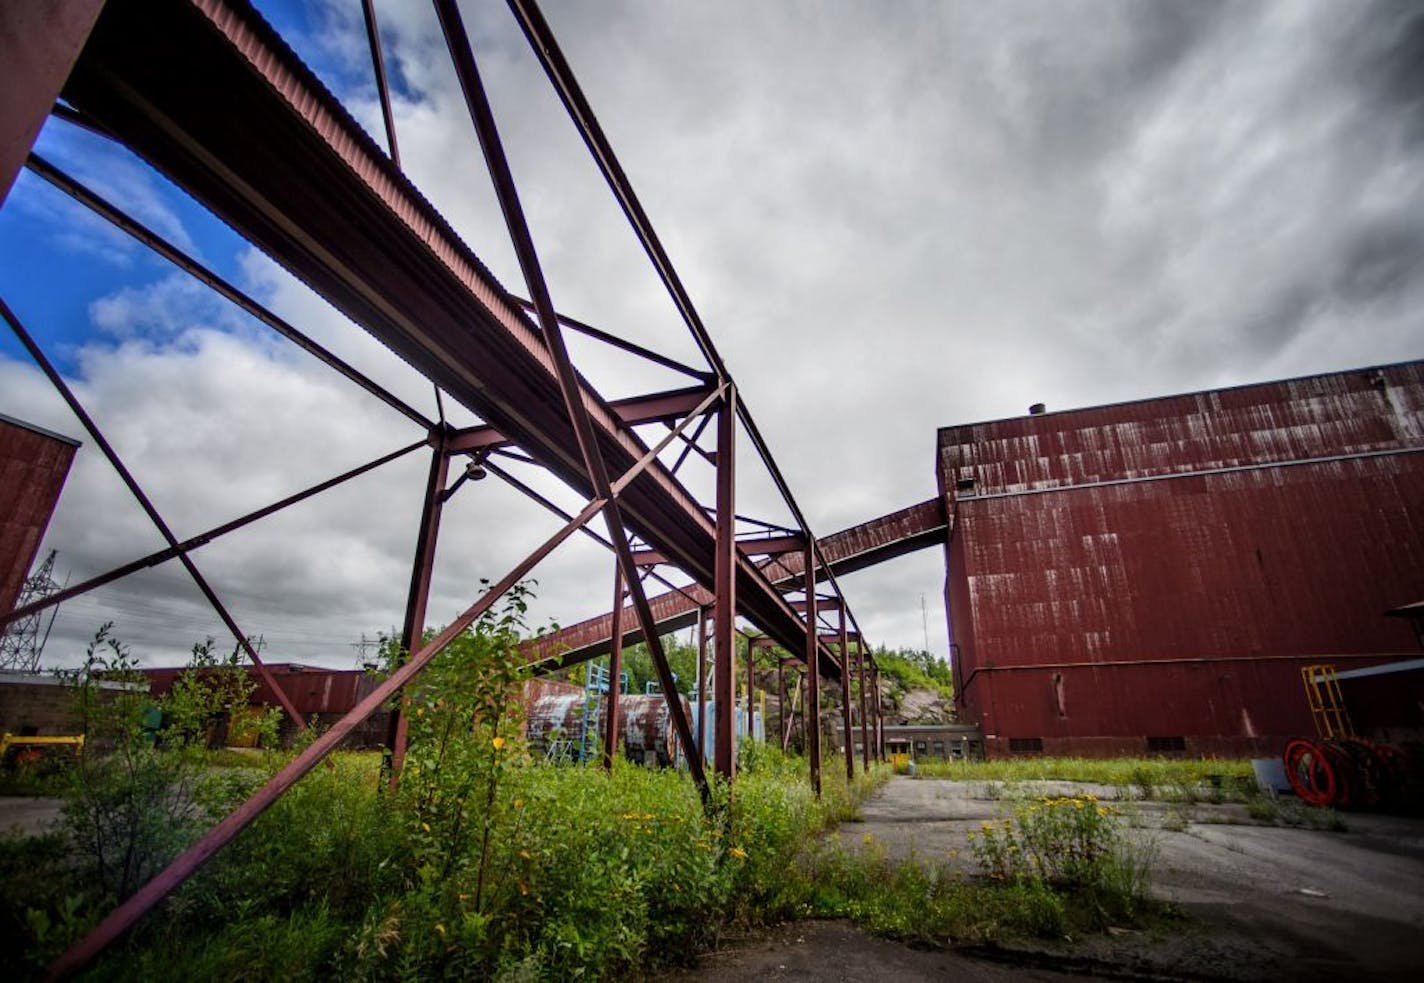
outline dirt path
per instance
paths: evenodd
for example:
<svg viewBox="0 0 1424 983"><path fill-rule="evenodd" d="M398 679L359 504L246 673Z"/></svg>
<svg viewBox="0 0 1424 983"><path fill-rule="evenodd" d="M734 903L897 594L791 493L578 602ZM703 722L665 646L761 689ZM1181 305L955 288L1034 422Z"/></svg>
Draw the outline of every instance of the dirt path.
<svg viewBox="0 0 1424 983"><path fill-rule="evenodd" d="M845 922L808 922L781 927L706 957L698 969L668 979L935 980L1065 979L1064 973L1135 979L1265 981L1337 980L1414 981L1424 979L1424 820L1350 814L1347 833L1250 825L1242 806L1140 804L1136 836L1152 839L1160 851L1153 893L1177 906L1188 917L1180 930L1165 935L1125 932L1074 941L1020 944L998 953L992 962L966 952L925 952L870 937ZM838 834L849 848L872 836L892 857L969 866L964 833L1003 813L1002 789L992 784L896 778L865 805L861 821L843 825ZM1033 795L1089 791L1108 799L1115 791L1053 782L1050 787L1019 790Z"/></svg>

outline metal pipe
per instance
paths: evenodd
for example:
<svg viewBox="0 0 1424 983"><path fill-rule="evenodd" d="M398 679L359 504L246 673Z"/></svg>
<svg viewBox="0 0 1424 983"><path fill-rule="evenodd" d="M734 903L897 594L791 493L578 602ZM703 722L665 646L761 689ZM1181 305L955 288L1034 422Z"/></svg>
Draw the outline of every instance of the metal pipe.
<svg viewBox="0 0 1424 983"><path fill-rule="evenodd" d="M189 556L179 548L180 544L173 532L111 445L64 380L4 300L0 297L0 314L81 423L177 557L210 605L218 615L288 714L301 729L308 726L290 698L260 658L256 650Z"/></svg>
<svg viewBox="0 0 1424 983"><path fill-rule="evenodd" d="M395 460L427 444L427 440L421 440L255 511L185 540L173 547L166 548L137 559L77 584L6 613L0 613L0 628L14 621L89 592L139 570L156 566L179 555L199 548L227 534Z"/></svg>
<svg viewBox="0 0 1424 983"><path fill-rule="evenodd" d="M243 310L427 431L434 429L437 424L372 380L210 269L174 245L38 155L31 153L26 166L33 172L86 207L212 289Z"/></svg>
<svg viewBox="0 0 1424 983"><path fill-rule="evenodd" d="M401 163L380 36L373 0L362 0L363 15L371 54L375 79L379 97L391 160L400 169Z"/></svg>

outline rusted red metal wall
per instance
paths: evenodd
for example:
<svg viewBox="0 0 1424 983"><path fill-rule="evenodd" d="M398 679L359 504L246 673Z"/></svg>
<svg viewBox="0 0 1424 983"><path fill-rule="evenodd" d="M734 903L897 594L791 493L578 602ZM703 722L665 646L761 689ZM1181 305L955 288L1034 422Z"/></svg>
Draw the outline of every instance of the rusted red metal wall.
<svg viewBox="0 0 1424 983"><path fill-rule="evenodd" d="M1047 753L1111 753L1182 750L1188 753L1274 752L1283 736L1312 730L1298 670L1306 661L1335 662L1341 670L1416 654L1418 645L1404 621L1382 616L1386 610L1424 598L1424 363L1414 363L943 429L939 435L939 476L950 519L946 597L963 712L983 726L989 751L1029 750L1037 739Z"/></svg>
<svg viewBox="0 0 1424 983"><path fill-rule="evenodd" d="M24 584L70 468L78 443L0 414L0 611L11 611Z"/></svg>

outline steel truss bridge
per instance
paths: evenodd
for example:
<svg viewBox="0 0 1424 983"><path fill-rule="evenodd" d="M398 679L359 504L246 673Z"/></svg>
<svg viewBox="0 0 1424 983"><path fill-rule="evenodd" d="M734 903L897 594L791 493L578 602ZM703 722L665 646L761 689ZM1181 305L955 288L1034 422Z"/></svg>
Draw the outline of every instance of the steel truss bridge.
<svg viewBox="0 0 1424 983"><path fill-rule="evenodd" d="M535 1L508 0L508 6L696 344L704 365L690 366L559 313L553 301L456 0L433 3L524 280L521 296L499 283L403 172L373 0L362 0L375 84L384 114L385 145L377 144L246 0L51 0L0 5L0 204L24 167L182 269L411 421L413 440L382 457L196 536L180 541L16 312L0 297L0 314L69 406L168 544L165 548L0 616L0 626L159 563L180 563L265 679L272 681L263 661L192 556L201 546L407 455L425 452L429 461L401 640L409 658L365 699L55 963L52 976L73 974L153 908L379 709L551 552L577 532L600 540L615 556L610 613L531 643L527 654L535 672L564 667L608 653L616 678L623 644L646 641L665 693L676 692L659 635L699 622L700 668L717 694L733 692L739 616L756 629L756 645L792 654L777 669L804 672L807 723L819 734L822 677L839 681L845 733L851 733L856 691L864 766L881 750L877 668L836 575L944 540L944 515L938 498L820 540L813 534ZM55 118L109 138L137 155L395 353L484 424L462 429L411 406L149 227L32 151L41 126ZM564 519L561 526L433 638L422 640L443 503L466 476L482 469L512 484ZM609 402L578 373L565 344L572 330L687 376L685 388ZM737 515L734 477L739 462L766 469L795 522L790 527ZM565 513L505 469L509 459L537 463L584 498L582 509ZM735 770L733 707L719 698L712 723L713 769L730 780ZM694 453L716 468L715 501L699 503L678 476ZM387 740L392 779L399 774L406 731L397 712ZM701 747L677 698L668 705L682 747ZM811 784L821 789L820 740L808 740ZM700 754L687 754L688 770L705 797L708 787ZM651 423L667 430L651 443L634 429ZM677 587L659 568L677 568L692 584ZM611 762L616 724L609 723L603 761ZM845 741L845 768L854 774L853 741ZM743 463L738 438L750 445L754 457ZM617 693L610 692L610 721L617 720ZM698 443L710 428L715 450ZM649 597L650 579L668 590Z"/></svg>

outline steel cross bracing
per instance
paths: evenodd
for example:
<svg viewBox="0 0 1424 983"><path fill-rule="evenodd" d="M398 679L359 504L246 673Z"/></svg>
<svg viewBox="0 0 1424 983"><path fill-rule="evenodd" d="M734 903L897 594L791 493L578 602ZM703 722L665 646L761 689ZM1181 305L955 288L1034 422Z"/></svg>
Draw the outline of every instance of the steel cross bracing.
<svg viewBox="0 0 1424 983"><path fill-rule="evenodd" d="M185 541L174 535L12 310L0 309L168 540L168 548L76 585L66 597L171 558L184 564L243 645L246 640L188 556L210 541L428 444L433 449L402 637L410 657L393 674L258 792L107 918L51 969L57 976L77 969L161 900L411 680L506 591L577 530L593 536L617 553L614 605L631 596L633 623L649 642L667 693L674 690L656 639L665 621L642 589L654 563L670 563L694 581L667 596L696 601L701 619L711 613L716 689L730 693L738 614L807 664L812 782L820 783L819 677L840 676L849 721L851 639L863 664L861 633L835 582L835 569L810 529L533 0L511 0L511 8L663 281L710 368L700 371L557 313L552 303L455 3L434 0L532 300L522 301L499 284L401 172L375 7L362 1L390 155L380 149L252 8L239 0L58 0L41 9L7 4L0 14L0 195L7 194L21 163L205 283L426 430L417 443ZM130 148L432 381L438 404L442 391L488 422L463 431L429 420L192 258L29 151L44 115L52 113ZM464 477L447 487L450 460L458 454L520 486L486 459L492 453L541 465L586 497L584 507L437 636L421 644L441 507ZM561 338L567 327L697 379L697 386L609 404L575 371ZM798 525L792 529L752 520L773 535L737 540L734 477L737 424L749 438ZM710 509L692 498L676 473L694 451L717 468L717 501ZM734 768L729 701L722 700L714 724L716 770L730 777ZM661 421L670 432L650 448L632 427ZM668 703L684 747L696 742L675 697ZM839 634L818 631L817 602L838 613ZM397 769L404 731L396 713L389 740ZM671 469L658 456L675 440L685 445ZM697 442L714 421L717 450L709 453ZM607 519L607 540L585 527L599 513ZM828 577L835 596L818 599L815 583ZM687 755L691 771L705 791L698 754Z"/></svg>

